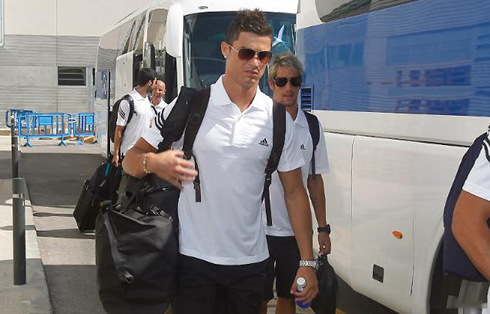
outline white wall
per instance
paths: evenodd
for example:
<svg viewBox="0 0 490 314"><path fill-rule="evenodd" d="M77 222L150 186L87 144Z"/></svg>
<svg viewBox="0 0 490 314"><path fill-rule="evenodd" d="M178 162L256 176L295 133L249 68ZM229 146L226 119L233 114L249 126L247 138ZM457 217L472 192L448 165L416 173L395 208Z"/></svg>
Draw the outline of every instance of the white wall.
<svg viewBox="0 0 490 314"><path fill-rule="evenodd" d="M40 35L63 36L99 36L106 32L112 26L128 14L141 7L149 4L151 0L5 0L5 35Z"/></svg>

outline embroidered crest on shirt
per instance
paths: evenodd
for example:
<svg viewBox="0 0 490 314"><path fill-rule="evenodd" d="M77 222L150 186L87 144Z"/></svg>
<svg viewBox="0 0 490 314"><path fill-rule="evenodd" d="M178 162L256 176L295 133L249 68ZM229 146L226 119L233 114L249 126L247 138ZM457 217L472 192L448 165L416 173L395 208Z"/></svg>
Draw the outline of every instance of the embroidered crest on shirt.
<svg viewBox="0 0 490 314"><path fill-rule="evenodd" d="M263 140L259 142L259 145L266 146L264 147L269 147L269 145L266 138L263 139Z"/></svg>
<svg viewBox="0 0 490 314"><path fill-rule="evenodd" d="M300 149L304 151L306 151L305 145L303 144L301 144Z"/></svg>

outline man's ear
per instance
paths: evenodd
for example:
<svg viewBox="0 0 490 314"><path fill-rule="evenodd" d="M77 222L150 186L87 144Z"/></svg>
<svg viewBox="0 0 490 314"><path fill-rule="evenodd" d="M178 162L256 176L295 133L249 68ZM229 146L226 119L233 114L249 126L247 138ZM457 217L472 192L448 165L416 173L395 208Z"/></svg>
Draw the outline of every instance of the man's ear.
<svg viewBox="0 0 490 314"><path fill-rule="evenodd" d="M230 46L229 48L228 42L227 44L224 40L221 44L221 50L223 55L225 59L227 58L230 51Z"/></svg>
<svg viewBox="0 0 490 314"><path fill-rule="evenodd" d="M271 90L274 91L275 87L275 85L272 79L270 79L269 81L268 79L268 84Z"/></svg>

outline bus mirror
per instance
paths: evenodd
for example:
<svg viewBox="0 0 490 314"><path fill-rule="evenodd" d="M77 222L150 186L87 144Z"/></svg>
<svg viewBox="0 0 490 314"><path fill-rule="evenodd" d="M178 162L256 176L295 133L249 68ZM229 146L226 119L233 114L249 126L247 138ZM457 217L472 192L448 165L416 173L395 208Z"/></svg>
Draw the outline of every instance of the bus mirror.
<svg viewBox="0 0 490 314"><path fill-rule="evenodd" d="M167 18L166 33L165 40L166 38L166 47L167 53L176 58L182 57L183 41L183 34L184 22L183 11L181 5L177 3L170 6Z"/></svg>

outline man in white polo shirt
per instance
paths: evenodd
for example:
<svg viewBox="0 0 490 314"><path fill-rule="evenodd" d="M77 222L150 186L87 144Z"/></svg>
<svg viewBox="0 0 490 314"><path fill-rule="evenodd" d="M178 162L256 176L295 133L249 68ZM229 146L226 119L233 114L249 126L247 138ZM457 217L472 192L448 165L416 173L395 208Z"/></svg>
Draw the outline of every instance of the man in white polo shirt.
<svg viewBox="0 0 490 314"><path fill-rule="evenodd" d="M246 314L260 313L268 252L264 229L261 219L261 198L264 185L264 172L272 147L272 100L259 90L258 83L271 56L272 32L263 13L257 10L244 10L239 12L228 28L225 41L220 46L226 61L225 73L212 87L208 106L193 147L193 153L199 166L202 202L196 202L192 181L196 171L185 168L193 165L180 158L184 153L175 150L156 154L158 144L161 140L160 133L152 128L128 153L124 163L124 170L137 178L153 172L179 187L183 187L179 201L180 251L179 289L174 310L178 314L200 313L209 314L221 313ZM293 121L287 114L285 142L278 168L280 178L283 184L290 217L304 264L309 265L313 259L311 228L311 216L307 196L301 180L301 166L305 163L295 142ZM318 289L314 268L305 265L299 269L297 275L306 278L307 286L301 293L295 292L299 300L308 302L316 296ZM165 111L170 110L172 103Z"/></svg>
<svg viewBox="0 0 490 314"><path fill-rule="evenodd" d="M151 105L147 97L147 93L151 92L156 79L156 71L150 68L142 68L137 75L137 85L129 95L133 99L134 111L131 119L128 124L130 113L130 103L126 100L122 100L119 106L119 108L114 137L114 155L112 161L113 164L118 165L120 156L125 156L126 152L130 149L145 132L149 127L154 115ZM126 128L123 135L124 126Z"/></svg>
<svg viewBox="0 0 490 314"><path fill-rule="evenodd" d="M472 263L485 278L490 282L490 230L489 226L490 214L490 126L486 136L483 141L480 153L469 173L455 207L453 216L452 227L452 231L458 243L464 251ZM484 309L482 313L490 313L489 309ZM490 292L489 290L488 301L490 301Z"/></svg>
<svg viewBox="0 0 490 314"><path fill-rule="evenodd" d="M321 174L329 172L329 167L325 142L322 127L318 120L318 126L319 141L313 154L313 140L309 130L308 120L304 112L298 108L298 96L302 83L303 68L300 62L294 55L288 53L275 56L269 67L269 85L274 93L273 97L275 101L282 103L294 121L296 144L302 152L305 164L301 169L303 186L308 187L318 225L318 238L321 255L330 253L330 227L326 221L326 209L323 180ZM272 182L270 188L273 226L267 226L264 214L264 222L270 256L266 274L266 280L262 310L263 314L267 313L267 304L273 297L273 289L274 277L276 280L276 292L278 297L276 308L276 314L295 314L295 308L294 295L290 293L290 288L295 279L301 258L288 215L282 184L276 171L272 176Z"/></svg>

